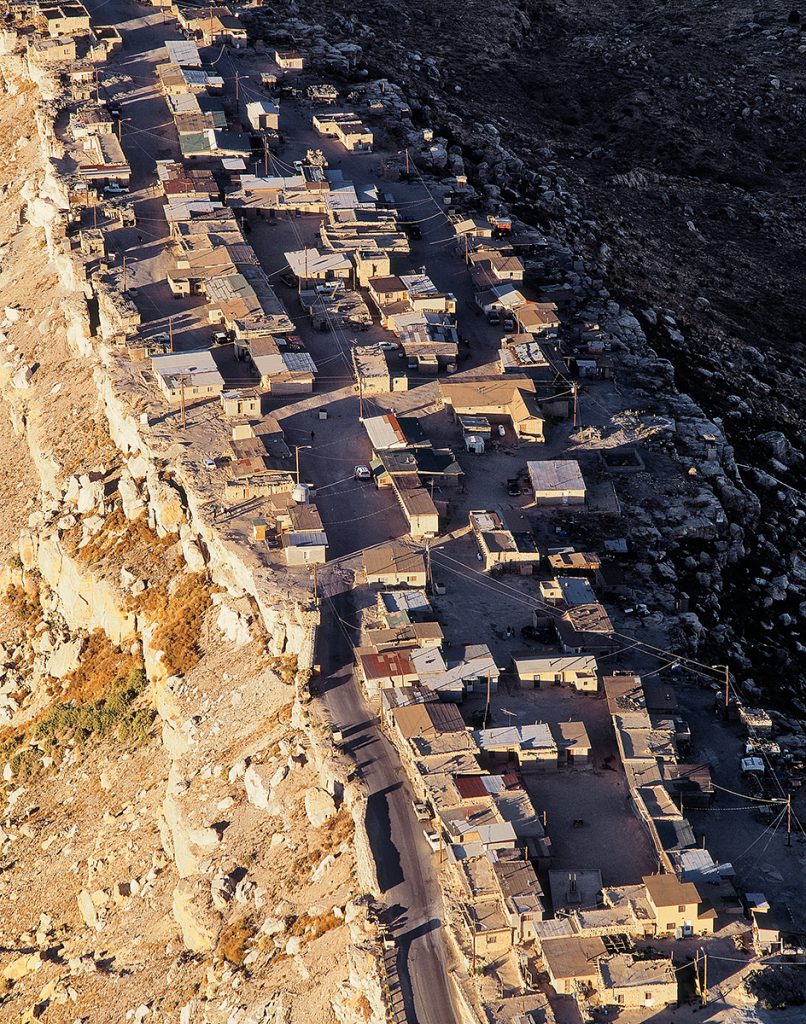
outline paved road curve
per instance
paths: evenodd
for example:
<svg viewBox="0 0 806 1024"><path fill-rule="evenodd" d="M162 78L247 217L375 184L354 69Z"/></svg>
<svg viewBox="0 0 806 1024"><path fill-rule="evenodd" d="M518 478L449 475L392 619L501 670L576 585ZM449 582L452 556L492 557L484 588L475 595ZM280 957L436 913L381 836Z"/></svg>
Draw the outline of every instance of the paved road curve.
<svg viewBox="0 0 806 1024"><path fill-rule="evenodd" d="M353 672L351 628L356 612L351 590L328 597L325 580L319 643L322 672L318 686L335 725L343 730L346 746L355 758L368 789L367 827L383 896L389 909L389 920L398 945L397 967L401 982L408 1020L413 1024L449 1024L461 1018L454 1010L445 966L441 932L441 899L435 872L435 856L428 846L413 812L410 792L397 753L368 709Z"/></svg>

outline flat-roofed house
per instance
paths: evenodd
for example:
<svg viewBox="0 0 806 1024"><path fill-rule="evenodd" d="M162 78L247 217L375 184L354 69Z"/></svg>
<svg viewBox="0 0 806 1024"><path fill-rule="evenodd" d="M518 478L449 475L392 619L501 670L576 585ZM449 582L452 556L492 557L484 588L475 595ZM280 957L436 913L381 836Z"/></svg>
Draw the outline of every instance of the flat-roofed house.
<svg viewBox="0 0 806 1024"><path fill-rule="evenodd" d="M586 498L586 486L577 460L564 459L560 460L527 461L527 469L537 505L584 505Z"/></svg>
<svg viewBox="0 0 806 1024"><path fill-rule="evenodd" d="M425 589L427 578L425 563L423 556L420 552L401 545L388 544L364 550L363 565L367 584L379 584L385 586L405 586Z"/></svg>
<svg viewBox="0 0 806 1024"><path fill-rule="evenodd" d="M279 131L279 106L274 102L267 100L255 100L246 103L245 108L247 119L251 128L256 131L266 130Z"/></svg>
<svg viewBox="0 0 806 1024"><path fill-rule="evenodd" d="M276 50L274 55L276 64L284 70L302 70L304 67L304 58L298 50L294 49L285 49L281 50Z"/></svg>
<svg viewBox="0 0 806 1024"><path fill-rule="evenodd" d="M575 935L564 937L543 939L539 944L541 953L551 985L558 995L571 995L578 992L593 991L599 983L598 959L606 955L606 948L602 939L597 936L586 937Z"/></svg>
<svg viewBox="0 0 806 1024"><path fill-rule="evenodd" d="M520 726L516 725L478 730L473 732L473 736L479 748L482 758L492 763L513 762L522 768L556 767L558 756L557 744L547 724L541 722Z"/></svg>
<svg viewBox="0 0 806 1024"><path fill-rule="evenodd" d="M597 987L603 1004L629 1008L660 1008L677 1004L678 996L677 974L671 958L655 959L636 959L632 954L616 954L598 960L599 980Z"/></svg>
<svg viewBox="0 0 806 1024"><path fill-rule="evenodd" d="M161 389L170 401L177 402L183 397L186 402L196 398L219 397L224 389L224 380L209 350L201 351L177 353L155 356L151 360L152 370Z"/></svg>
<svg viewBox="0 0 806 1024"><path fill-rule="evenodd" d="M417 682L417 675L412 665L409 650L388 651L381 653L372 650L357 648L355 652L360 675L363 680L367 693L371 696L376 695L379 690L389 687L410 686Z"/></svg>
<svg viewBox="0 0 806 1024"><path fill-rule="evenodd" d="M534 656L530 654L515 654L513 658L513 663L521 688L546 688L556 685L573 685L578 691L593 692L598 691L597 661L593 655L553 656Z"/></svg>
<svg viewBox="0 0 806 1024"><path fill-rule="evenodd" d="M598 603L575 606L567 609L561 618L552 621L559 639L564 654L603 653L611 650L613 639L613 626L604 607Z"/></svg>
<svg viewBox="0 0 806 1024"><path fill-rule="evenodd" d="M502 515L497 511L475 510L469 513L469 522L480 553L481 553L485 572L503 568L516 570L523 574L530 574L540 561L540 555L533 534L529 531L512 531L505 525Z"/></svg>

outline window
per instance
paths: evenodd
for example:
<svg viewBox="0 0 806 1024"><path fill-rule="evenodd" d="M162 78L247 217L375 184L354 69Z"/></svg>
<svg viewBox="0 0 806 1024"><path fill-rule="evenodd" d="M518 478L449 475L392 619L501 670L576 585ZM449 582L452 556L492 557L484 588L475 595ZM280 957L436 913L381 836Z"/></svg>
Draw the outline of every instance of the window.
<svg viewBox="0 0 806 1024"><path fill-rule="evenodd" d="M669 922L671 923L667 923L665 927L665 931L670 932L675 930L675 926L674 922Z"/></svg>
<svg viewBox="0 0 806 1024"><path fill-rule="evenodd" d="M495 936L489 936L486 938L486 942L488 946L497 944L497 937Z"/></svg>
<svg viewBox="0 0 806 1024"><path fill-rule="evenodd" d="M651 1002L653 999L652 993L653 992L649 991L644 993L644 998L645 1002Z"/></svg>
<svg viewBox="0 0 806 1024"><path fill-rule="evenodd" d="M679 905L677 909L679 914L680 913L685 913L686 907L685 905Z"/></svg>
<svg viewBox="0 0 806 1024"><path fill-rule="evenodd" d="M619 1005L623 1005L624 1003L624 995L619 993L616 997L616 1001Z"/></svg>

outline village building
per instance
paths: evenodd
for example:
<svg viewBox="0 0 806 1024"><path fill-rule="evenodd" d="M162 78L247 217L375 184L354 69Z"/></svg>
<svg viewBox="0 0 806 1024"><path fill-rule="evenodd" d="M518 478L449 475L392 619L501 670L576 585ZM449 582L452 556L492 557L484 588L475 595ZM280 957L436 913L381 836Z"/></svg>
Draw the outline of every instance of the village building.
<svg viewBox="0 0 806 1024"><path fill-rule="evenodd" d="M151 365L158 384L165 395L171 403L183 401L189 402L194 399L216 397L220 396L224 389L224 380L209 350L152 356Z"/></svg>
<svg viewBox="0 0 806 1024"><path fill-rule="evenodd" d="M599 868L581 868L563 869L553 868L548 873L552 904L555 913L597 909L602 906L602 876Z"/></svg>
<svg viewBox="0 0 806 1024"><path fill-rule="evenodd" d="M389 394L393 390L401 390L394 385L387 360L384 351L377 345L353 346L351 350L353 365L359 385L359 392L362 398L366 397ZM407 379L403 377L403 381L407 384ZM395 377L395 383L400 378Z"/></svg>
<svg viewBox="0 0 806 1024"><path fill-rule="evenodd" d="M540 564L540 555L532 531L512 531L506 527L501 513L495 511L475 510L468 514L469 523L483 562L484 571L489 572L500 568L516 570L523 575L530 574Z"/></svg>
<svg viewBox="0 0 806 1024"><path fill-rule="evenodd" d="M542 689L557 685L570 685L583 692L596 692L598 688L597 661L593 655L579 655L559 657L545 656L536 657L530 654L515 654L513 658L513 665L521 688L531 688Z"/></svg>
<svg viewBox="0 0 806 1024"><path fill-rule="evenodd" d="M539 942L541 955L552 987L557 995L583 995L595 991L599 981L598 959L606 955L606 948L602 939L596 936L586 937L575 935L544 939Z"/></svg>
<svg viewBox="0 0 806 1024"><path fill-rule="evenodd" d="M567 655L607 653L612 647L613 639L613 627L605 608L599 602L574 606L567 609L561 618L552 620L563 653Z"/></svg>
<svg viewBox="0 0 806 1024"><path fill-rule="evenodd" d="M313 116L313 126L319 134L337 139L349 152L372 152L374 140L372 131L365 126L357 114L345 112L321 112Z"/></svg>
<svg viewBox="0 0 806 1024"><path fill-rule="evenodd" d="M403 586L417 588L425 588L427 580L425 561L423 556L419 551L397 544L388 544L365 549L363 556L363 565L366 582L370 585L380 585L386 587Z"/></svg>
<svg viewBox="0 0 806 1024"><path fill-rule="evenodd" d="M295 49L284 49L280 50L275 50L274 57L275 61L280 68L284 70L303 70L304 66L304 57Z"/></svg>
<svg viewBox="0 0 806 1024"><path fill-rule="evenodd" d="M567 548L549 550L546 554L546 561L550 570L555 574L585 576L592 578L601 568L601 558L594 552L579 552L571 548Z"/></svg>
<svg viewBox="0 0 806 1024"><path fill-rule="evenodd" d="M598 959L599 977L597 987L602 1003L631 1009L636 1008L660 1008L677 1004L678 994L677 974L671 959L636 959L632 954L617 954Z"/></svg>
<svg viewBox="0 0 806 1024"><path fill-rule="evenodd" d="M557 767L558 753L557 744L548 725L538 722L530 725L497 727L473 731L473 737L479 749L482 762L490 764L514 763L522 769L553 768Z"/></svg>
<svg viewBox="0 0 806 1024"><path fill-rule="evenodd" d="M587 493L585 483L578 462L574 460L527 461L527 469L537 506L563 505L584 505Z"/></svg>
<svg viewBox="0 0 806 1024"><path fill-rule="evenodd" d="M491 380L459 382L439 382L439 395L442 406L450 408L454 416L484 416L493 424L502 423L509 426L518 438L541 443L544 439L544 420L536 399L534 382L525 378L496 378Z"/></svg>
<svg viewBox="0 0 806 1024"><path fill-rule="evenodd" d="M703 902L697 887L692 882L681 882L672 874L644 876L642 880L645 887L648 901L655 917L656 934L680 937L713 934L716 915L710 906Z"/></svg>
<svg viewBox="0 0 806 1024"><path fill-rule="evenodd" d="M251 128L255 131L262 131L266 130L279 131L279 107L277 103L267 100L253 100L245 103L246 118Z"/></svg>

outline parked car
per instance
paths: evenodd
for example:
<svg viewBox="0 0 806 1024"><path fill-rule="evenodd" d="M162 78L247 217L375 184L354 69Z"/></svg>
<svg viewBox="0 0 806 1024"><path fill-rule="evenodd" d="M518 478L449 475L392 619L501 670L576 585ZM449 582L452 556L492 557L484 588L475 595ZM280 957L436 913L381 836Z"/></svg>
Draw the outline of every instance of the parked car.
<svg viewBox="0 0 806 1024"><path fill-rule="evenodd" d="M521 492L521 486L518 478L511 478L506 481L506 491L509 496L520 496Z"/></svg>
<svg viewBox="0 0 806 1024"><path fill-rule="evenodd" d="M104 187L103 192L107 195L118 195L127 194L129 191L128 187L115 183L110 183Z"/></svg>
<svg viewBox="0 0 806 1024"><path fill-rule="evenodd" d="M487 312L486 317L489 324L493 325L497 325L501 323L501 316L499 311L494 309Z"/></svg>
<svg viewBox="0 0 806 1024"><path fill-rule="evenodd" d="M517 322L515 318L511 316L506 316L503 321L503 330L507 333L512 333L516 331L517 326Z"/></svg>
<svg viewBox="0 0 806 1024"><path fill-rule="evenodd" d="M389 341L383 341L379 343L381 349L385 351L396 351L400 349L400 345L397 343Z"/></svg>
<svg viewBox="0 0 806 1024"><path fill-rule="evenodd" d="M229 340L227 332L223 331L216 331L212 333L211 338L214 345L222 345L226 344Z"/></svg>
<svg viewBox="0 0 806 1024"><path fill-rule="evenodd" d="M297 288L297 279L294 274L290 273L285 273L280 276L280 281L286 286L290 288Z"/></svg>
<svg viewBox="0 0 806 1024"><path fill-rule="evenodd" d="M366 465L358 465L354 467L354 479L359 480L372 480L372 473L370 467Z"/></svg>

